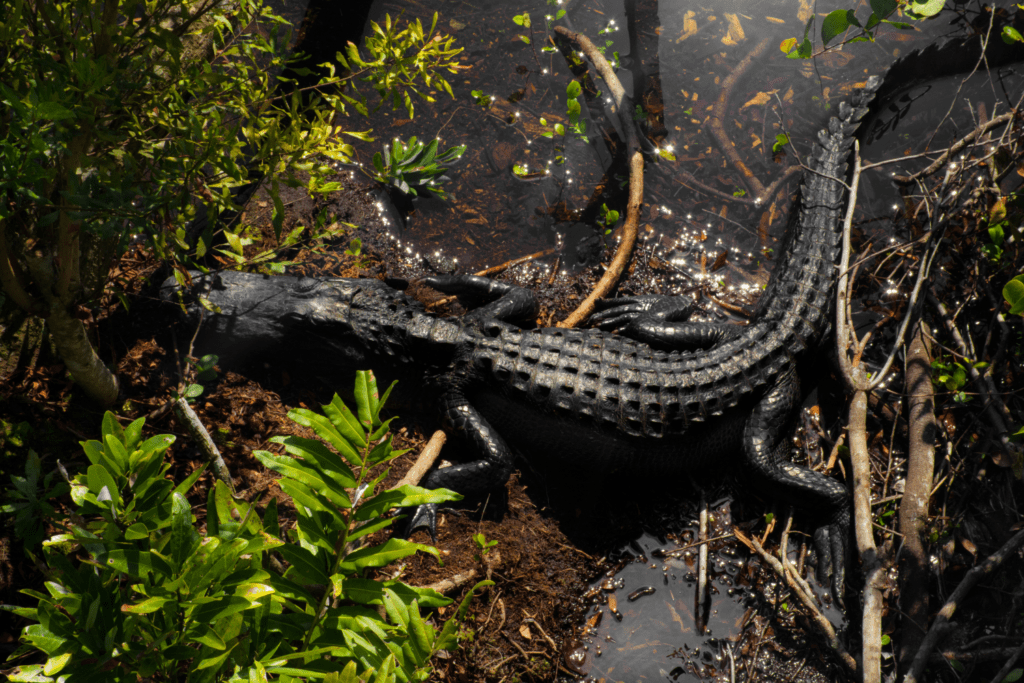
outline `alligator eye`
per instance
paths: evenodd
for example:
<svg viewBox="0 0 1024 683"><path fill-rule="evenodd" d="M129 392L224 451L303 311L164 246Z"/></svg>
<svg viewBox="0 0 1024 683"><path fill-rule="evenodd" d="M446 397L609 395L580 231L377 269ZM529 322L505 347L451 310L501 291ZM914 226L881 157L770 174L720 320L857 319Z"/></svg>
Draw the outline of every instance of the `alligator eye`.
<svg viewBox="0 0 1024 683"><path fill-rule="evenodd" d="M297 284L297 289L298 293L306 293L312 291L320 282L320 280L310 277L302 277Z"/></svg>

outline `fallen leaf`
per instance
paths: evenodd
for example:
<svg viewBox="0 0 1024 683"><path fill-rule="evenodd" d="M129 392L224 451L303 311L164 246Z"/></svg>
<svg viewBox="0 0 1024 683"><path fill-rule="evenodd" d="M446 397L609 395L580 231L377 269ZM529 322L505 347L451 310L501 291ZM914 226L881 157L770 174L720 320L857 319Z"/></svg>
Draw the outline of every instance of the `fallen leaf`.
<svg viewBox="0 0 1024 683"><path fill-rule="evenodd" d="M675 42L679 43L695 34L698 29L695 19L696 13L692 9L686 12L683 21L683 29Z"/></svg>
<svg viewBox="0 0 1024 683"><path fill-rule="evenodd" d="M778 91L773 90L769 92L759 92L739 108L741 110L749 106L761 106L767 104L771 99L771 95Z"/></svg>
<svg viewBox="0 0 1024 683"><path fill-rule="evenodd" d="M724 15L728 23L728 27L727 35L722 39L722 43L729 46L734 46L745 40L745 34L736 14L730 13L725 13Z"/></svg>
<svg viewBox="0 0 1024 683"><path fill-rule="evenodd" d="M522 637L528 640L532 639L532 635L529 629L527 624L524 623L519 626L519 632Z"/></svg>

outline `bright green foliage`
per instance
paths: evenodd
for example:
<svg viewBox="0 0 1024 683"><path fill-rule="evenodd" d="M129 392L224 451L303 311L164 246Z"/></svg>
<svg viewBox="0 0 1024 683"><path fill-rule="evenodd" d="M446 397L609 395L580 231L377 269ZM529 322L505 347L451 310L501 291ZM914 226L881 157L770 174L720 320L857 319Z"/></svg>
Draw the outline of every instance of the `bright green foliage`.
<svg viewBox="0 0 1024 683"><path fill-rule="evenodd" d="M448 169L442 164L450 164L459 160L466 149L465 145L455 146L438 155L438 143L436 139L425 145L414 136L406 144L397 137L393 139L390 151L387 145L383 145L383 155L379 152L374 154L373 165L376 172L375 178L380 182L392 184L404 193L415 195L430 192L443 199L446 195L440 184L451 179L445 174Z"/></svg>
<svg viewBox="0 0 1024 683"><path fill-rule="evenodd" d="M300 185L298 171L308 174L307 189L312 194L339 190L331 161L349 162L353 149L344 136L368 140L369 134L333 125L334 115L349 106L366 115L366 99L355 90L355 81L369 81L384 101L402 102L412 116L411 92L430 102L429 88L452 91L438 71L458 71L452 39L425 32L417 20L401 30L389 20L366 40L366 58L354 44L338 60L354 72L336 78L334 64L323 64L326 76L302 90L277 89L287 50L287 25L259 0L105 0L10 0L0 3L0 105L4 115L0 129L0 281L6 300L30 315L49 318L48 329L63 360L86 393L107 406L117 398L117 383L87 342L81 322L67 315L79 304L97 299L107 282L111 265L137 233L147 234L157 256L172 261L180 285L188 279L184 264L209 252L221 212L238 209L233 200L240 188L264 176L270 179L274 231L280 243L284 216L279 184ZM243 235L229 231L227 255L241 266L256 262L262 269L280 272L285 267L273 249L246 260ZM186 227L203 209L207 227L192 245ZM302 232L315 239L323 225L296 228L282 246L296 245ZM296 69L298 76L312 75L308 69Z"/></svg>
<svg viewBox="0 0 1024 683"><path fill-rule="evenodd" d="M601 209L601 215L597 218L596 222L604 228L604 235L610 234L620 218L620 212L609 208L606 204L602 204Z"/></svg>
<svg viewBox="0 0 1024 683"><path fill-rule="evenodd" d="M772 149L773 153L778 153L783 150L784 146L790 142L789 138L787 134L783 133L778 133L780 134L776 134Z"/></svg>
<svg viewBox="0 0 1024 683"><path fill-rule="evenodd" d="M933 370L932 379L933 383L943 387L952 393L954 401L958 403L965 403L973 399L962 390L967 381L967 373L965 367L961 363L951 360L947 361L940 358L932 362L931 366ZM989 364L985 362L978 362L973 364L974 369L985 369Z"/></svg>
<svg viewBox="0 0 1024 683"><path fill-rule="evenodd" d="M449 96L454 97L450 84L439 73L446 70L454 75L461 68L454 58L463 48L452 48L453 38L435 33L438 17L435 12L429 32L425 32L419 18L399 32L397 22L392 22L390 15L386 15L384 28L375 22L371 22L372 34L364 39L370 57L363 60L356 45L350 42L347 48L348 61L340 52L336 57L347 68L355 66L361 69L359 80L372 83L381 98L381 105L390 98L393 109L403 105L411 119L414 114L414 107L410 92L429 103L436 100L424 91L433 88L445 91ZM360 113L367 114L365 98L356 99L343 94L345 101L355 106ZM417 85L418 80L422 80L422 86Z"/></svg>
<svg viewBox="0 0 1024 683"><path fill-rule="evenodd" d="M831 12L822 20L821 31L822 44L827 47L829 43L852 27L859 28L860 32L845 42L852 43L866 41L874 41L874 29L883 24L904 30L911 30L914 26L904 22L892 21L888 18L902 5L909 18L922 19L932 16L942 9L945 0L869 0L872 11L864 25L858 20L853 9L838 9ZM813 42L810 37L817 16L812 15L807 22L803 39L799 41L795 38L786 39L780 46L790 59L807 59L813 57Z"/></svg>
<svg viewBox="0 0 1024 683"><path fill-rule="evenodd" d="M486 536L482 532L473 535L473 540L481 551L480 555L475 558L479 560L481 555L487 555L492 547L498 545L498 540L487 540Z"/></svg>
<svg viewBox="0 0 1024 683"><path fill-rule="evenodd" d="M57 471L51 470L41 477L41 460L36 452L30 449L25 462L25 477L11 476L11 484L4 496L6 504L0 507L0 512L9 515L13 515L15 532L27 547L34 547L43 540L45 522L54 518L55 511L48 501L59 497L67 493L69 489L65 482L51 483Z"/></svg>
<svg viewBox="0 0 1024 683"><path fill-rule="evenodd" d="M202 473L201 468L176 487L165 476L169 468L162 455L175 439L164 434L142 441L142 418L123 429L110 412L103 419L102 440L82 443L91 466L73 480L71 496L78 509L65 523L66 531L43 543L50 574L45 592L21 591L40 600L36 608L3 607L36 622L21 633L24 644L14 656L40 650L48 657L43 665L22 665L6 672L12 681L167 681L280 680L413 681L427 681L434 652L457 647L459 622L467 610L469 597L439 632L424 619L420 609L447 605L451 601L434 591L366 577L367 571L421 551L438 554L435 548L392 538L379 545L360 547L367 535L386 528L396 519L387 515L396 508L455 499L457 494L408 486L395 490L375 491L388 472L385 465L400 454L392 449L389 422L379 419L382 406L372 373L360 372L356 384L357 412L350 411L337 397L320 413L292 410L291 418L312 429L323 441L293 437L274 438L292 457L260 451L253 454L281 475L280 487L294 498L297 528L282 535L274 500L260 516L254 505L235 498L218 480L207 496L205 533L198 528L186 495ZM283 577L268 569L271 550L290 564Z"/></svg>
<svg viewBox="0 0 1024 683"><path fill-rule="evenodd" d="M1004 298L1010 305L1010 314L1024 316L1024 273L1015 277L1006 284L1002 291Z"/></svg>

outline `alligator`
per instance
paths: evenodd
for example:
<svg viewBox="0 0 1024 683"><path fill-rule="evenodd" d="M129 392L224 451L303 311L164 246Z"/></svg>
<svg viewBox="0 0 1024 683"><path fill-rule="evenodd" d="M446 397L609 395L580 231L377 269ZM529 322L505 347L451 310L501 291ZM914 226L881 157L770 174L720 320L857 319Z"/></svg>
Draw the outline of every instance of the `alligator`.
<svg viewBox="0 0 1024 683"><path fill-rule="evenodd" d="M740 458L747 478L766 493L819 514L814 539L822 577L841 598L850 518L848 492L840 482L788 461L788 429L801 401L799 362L821 344L830 321L846 186L843 181L855 131L881 81L873 77L819 134L777 265L748 326L689 321L692 305L687 297L643 296L607 300L593 319L598 329L530 328L539 310L535 296L526 289L476 276L440 275L423 279L432 288L483 303L463 317L438 318L406 294L377 279L316 278L225 272L196 278L194 291L218 312L212 315L193 303L187 308L195 318L203 317L201 345L241 362L257 353L263 361L284 356L306 360L312 370L333 375L340 368L393 368L437 398L444 427L455 438L464 440L481 456L477 460L433 470L420 485L474 494L503 486L513 469L512 445L604 474L625 470L672 474ZM412 511L411 527L435 528L436 509L428 504ZM164 298L178 296L173 278L164 284Z"/></svg>

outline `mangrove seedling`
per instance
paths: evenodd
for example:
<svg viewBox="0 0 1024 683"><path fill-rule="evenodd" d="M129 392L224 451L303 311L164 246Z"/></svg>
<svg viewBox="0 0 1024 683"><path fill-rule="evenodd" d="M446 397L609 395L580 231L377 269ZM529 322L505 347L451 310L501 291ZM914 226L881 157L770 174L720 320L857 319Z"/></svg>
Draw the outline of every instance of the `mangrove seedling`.
<svg viewBox="0 0 1024 683"><path fill-rule="evenodd" d="M406 144L397 137L392 141L390 151L386 144L383 148L383 155L379 152L373 156L373 165L376 172L375 179L382 183L389 183L404 193L418 196L429 191L443 200L447 195L439 185L451 179L445 174L448 168L442 164L450 164L458 160L466 150L465 145L455 146L438 155L438 143L436 139L426 145L414 136Z"/></svg>

